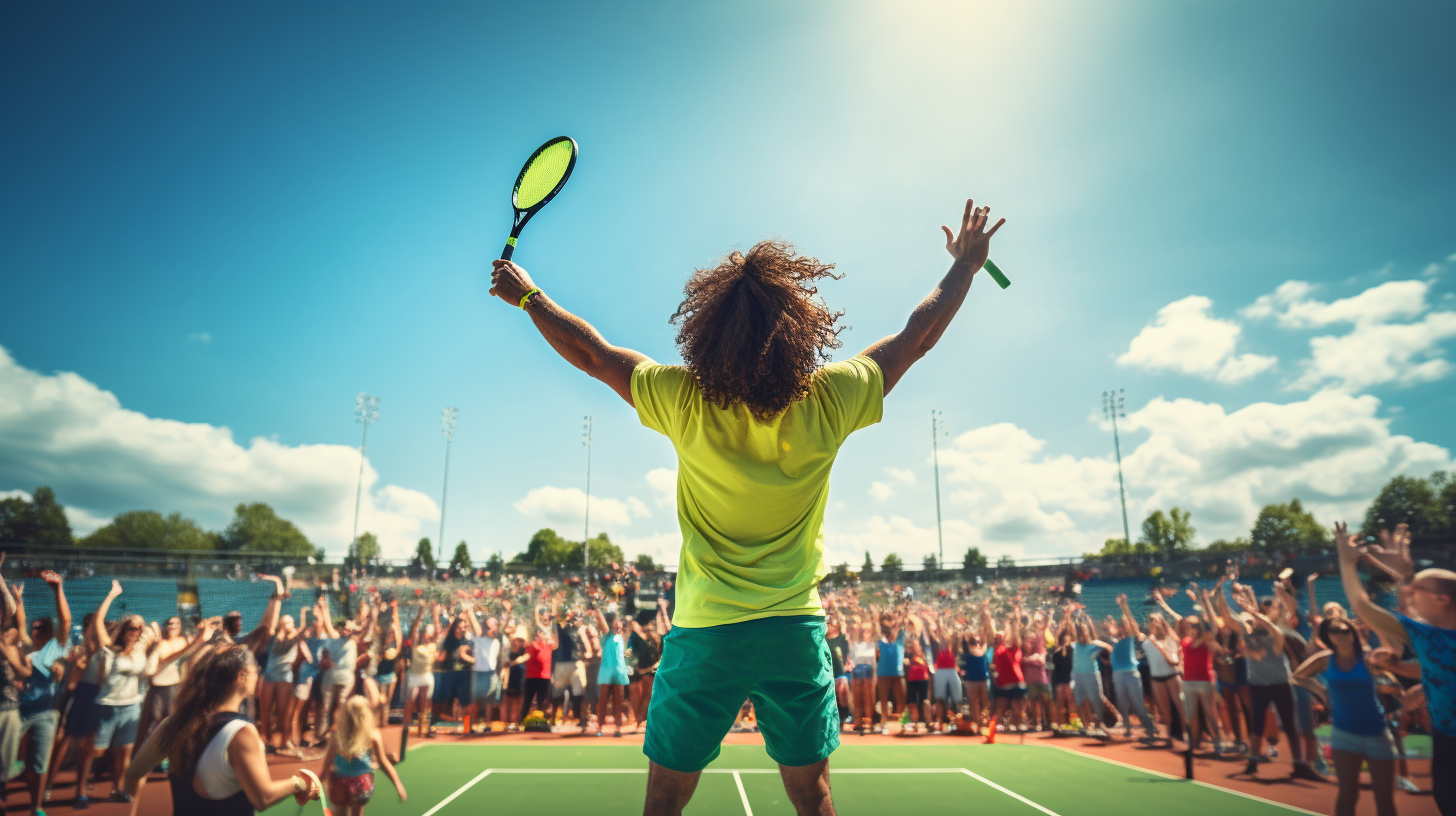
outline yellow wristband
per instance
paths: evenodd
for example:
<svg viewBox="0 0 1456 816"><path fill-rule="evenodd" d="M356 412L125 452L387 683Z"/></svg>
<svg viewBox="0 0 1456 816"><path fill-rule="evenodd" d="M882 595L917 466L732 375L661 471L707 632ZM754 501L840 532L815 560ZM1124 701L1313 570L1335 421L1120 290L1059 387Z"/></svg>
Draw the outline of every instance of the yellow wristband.
<svg viewBox="0 0 1456 816"><path fill-rule="evenodd" d="M518 304L520 308L524 310L531 296L537 294L541 294L543 290L533 287L523 295Z"/></svg>

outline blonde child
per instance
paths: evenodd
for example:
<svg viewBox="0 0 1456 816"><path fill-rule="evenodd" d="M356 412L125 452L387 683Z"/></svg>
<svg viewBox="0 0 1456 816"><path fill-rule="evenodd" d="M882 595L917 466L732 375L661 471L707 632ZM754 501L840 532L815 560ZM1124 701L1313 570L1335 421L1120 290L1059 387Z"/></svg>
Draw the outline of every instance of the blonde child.
<svg viewBox="0 0 1456 816"><path fill-rule="evenodd" d="M361 816L374 791L374 776L370 760L371 755L395 786L401 802L406 801L406 791L384 747L381 735L375 723L371 703L363 696L353 696L344 705L336 730L331 737L322 768L322 780L335 813L341 816Z"/></svg>

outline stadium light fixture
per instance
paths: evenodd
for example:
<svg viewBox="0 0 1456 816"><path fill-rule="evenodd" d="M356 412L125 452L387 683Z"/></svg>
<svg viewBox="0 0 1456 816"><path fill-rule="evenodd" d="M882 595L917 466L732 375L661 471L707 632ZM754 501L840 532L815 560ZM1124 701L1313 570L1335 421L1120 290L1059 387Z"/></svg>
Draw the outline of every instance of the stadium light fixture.
<svg viewBox="0 0 1456 816"><path fill-rule="evenodd" d="M439 536L439 555L437 562L444 562L445 532L445 516L451 443L456 429L456 417L457 411L456 407L446 406L441 413L441 434L446 440L444 475L444 482L442 488L441 511L441 518Z"/></svg>
<svg viewBox="0 0 1456 816"><path fill-rule="evenodd" d="M1114 438L1114 446L1118 467L1119 485L1125 541L1131 547L1131 541L1127 513L1125 488L1117 422L1118 418L1125 418L1125 403L1123 389L1119 388L1114 391L1104 391L1102 395L1102 405L1104 418L1110 420Z"/></svg>
<svg viewBox="0 0 1456 816"><path fill-rule="evenodd" d="M380 398L360 391L356 396L356 404L354 410L356 422L363 425L363 430L360 449L361 454L358 481L356 489L356 508L354 516L353 535L351 546L358 541L358 526L362 488L362 476L367 453L367 431L369 426L377 420L379 415L378 408Z"/></svg>
<svg viewBox="0 0 1456 816"><path fill-rule="evenodd" d="M944 562L941 501L939 489L938 468L938 439L943 435L948 435L944 428L943 413L933 409L931 413L932 425L932 447L937 530L938 548L938 559L937 564L940 569L944 569Z"/></svg>
<svg viewBox="0 0 1456 816"><path fill-rule="evenodd" d="M593 434L593 416L589 415L583 417L582 443L586 449L586 502L584 518L584 549L583 564L584 572L589 575L589 517L591 458Z"/></svg>

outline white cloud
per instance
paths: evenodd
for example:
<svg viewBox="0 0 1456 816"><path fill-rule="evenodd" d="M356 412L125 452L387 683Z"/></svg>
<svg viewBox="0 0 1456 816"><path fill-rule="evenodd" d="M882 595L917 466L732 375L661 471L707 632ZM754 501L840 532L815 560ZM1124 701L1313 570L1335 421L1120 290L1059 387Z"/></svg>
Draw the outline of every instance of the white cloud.
<svg viewBox="0 0 1456 816"><path fill-rule="evenodd" d="M74 537L79 538L87 535L104 526L112 521L112 517L94 515L83 509L72 507L63 507Z"/></svg>
<svg viewBox="0 0 1456 816"><path fill-rule="evenodd" d="M212 339L210 332L201 332L197 333L193 333L188 335L186 339L187 343L195 343L207 345L211 343Z"/></svg>
<svg viewBox="0 0 1456 816"><path fill-rule="evenodd" d="M78 528L128 510L178 511L215 530L226 526L237 503L264 501L298 526L316 545L341 553L351 538L359 453L350 446L320 444L289 446L261 437L239 445L228 428L151 417L122 407L116 396L72 372L44 375L21 366L0 347L0 484L44 484L52 486ZM365 461L360 530L375 532L387 557L407 557L415 542L439 516L438 507L426 494L403 487L379 484L379 474Z"/></svg>
<svg viewBox="0 0 1456 816"><path fill-rule="evenodd" d="M872 483L868 491L871 496L876 499L882 501L891 498L894 494L893 488L887 483L877 481Z"/></svg>
<svg viewBox="0 0 1456 816"><path fill-rule="evenodd" d="M622 550L625 557L630 561L640 554L651 555L655 563L674 567L678 564L681 547L681 533L677 530L664 533L659 533L638 537L626 537L613 540Z"/></svg>
<svg viewBox="0 0 1456 816"><path fill-rule="evenodd" d="M1257 403L1232 412L1215 403L1157 398L1127 416L1124 440L1129 522L1135 536L1141 519L1150 511L1178 506L1191 511L1201 542L1246 535L1262 505L1298 497L1325 525L1339 519L1358 519L1369 501L1393 475L1425 475L1453 464L1448 450L1389 432L1389 421L1378 416L1379 399L1327 390L1288 404ZM1048 455L1045 442L1012 423L1000 423L960 434L941 454L944 482L951 490L943 511L947 559L958 560L969 545L989 554L1072 555L1099 549L1104 539L1123 533L1114 458ZM888 551L914 561L935 550L935 532L898 517L873 516L850 533L825 532L833 564L847 559L858 566L867 547L879 562Z"/></svg>
<svg viewBox="0 0 1456 816"><path fill-rule="evenodd" d="M1343 336L1321 336L1310 339L1311 358L1302 362L1302 374L1291 386L1311 390L1330 382L1343 390L1354 391L1388 383L1403 386L1438 380L1450 373L1452 366L1444 357L1440 344L1456 336L1456 312L1429 313L1421 321L1405 324L1357 324L1353 331Z"/></svg>
<svg viewBox="0 0 1456 816"><path fill-rule="evenodd" d="M1127 351L1116 359L1119 365L1155 371L1171 371L1234 384L1246 381L1277 364L1277 357L1235 352L1242 329L1235 321L1217 319L1211 316L1212 301L1206 297L1193 295L1171 303L1159 310L1152 324L1144 327L1131 342Z"/></svg>
<svg viewBox="0 0 1456 816"><path fill-rule="evenodd" d="M587 506L586 494L578 488L560 488L552 486L544 486L530 490L525 497L513 503L514 507L525 516L564 526L569 530L571 524L580 524L585 521L584 512ZM599 531L604 527L621 526L630 526L634 517L643 517L651 515L646 505L635 497L629 497L626 501L592 495L590 499L591 526Z"/></svg>
<svg viewBox="0 0 1456 816"><path fill-rule="evenodd" d="M1422 475L1451 465L1450 453L1441 447L1390 433L1389 421L1376 416L1381 401L1372 396L1357 396L1324 390L1303 401L1284 404L1256 403L1231 413L1216 404L1158 398L1127 417L1128 432L1146 431L1150 436L1124 458L1130 491L1142 497L1142 510L1178 506L1192 510L1203 541L1246 533L1262 505L1298 497L1324 524L1339 519L1355 519L1383 485L1395 475Z"/></svg>
<svg viewBox="0 0 1456 816"><path fill-rule="evenodd" d="M916 483L916 477L913 471L892 467L886 467L885 472L898 481L913 485Z"/></svg>
<svg viewBox="0 0 1456 816"><path fill-rule="evenodd" d="M654 500L659 507L675 507L677 487L677 473L676 469L657 468L648 472L645 477L647 484L656 494Z"/></svg>
<svg viewBox="0 0 1456 816"><path fill-rule="evenodd" d="M927 555L935 555L938 545L935 526L920 527L907 518L895 515L888 517L874 515L865 521L854 524L850 529L842 530L830 521L825 530L825 561L831 567L847 562L856 571L862 566L867 551L876 565L882 564L885 556L893 552L907 564L919 566ZM970 525L964 520L949 518L942 523L946 561L958 563L962 560L968 547L980 545L983 553L1022 555L1020 546L998 544L987 547L975 537Z"/></svg>
<svg viewBox="0 0 1456 816"><path fill-rule="evenodd" d="M1424 313L1427 308L1425 298L1430 283L1423 281L1407 280L1386 282L1370 288L1354 296L1327 303L1309 298L1315 287L1303 281L1289 281L1279 286L1273 294L1262 296L1240 313L1249 318L1274 317L1280 326L1287 328L1319 328L1337 323L1366 324L1385 323L1395 319L1412 318Z"/></svg>
<svg viewBox="0 0 1456 816"><path fill-rule="evenodd" d="M1383 384L1408 385L1440 379L1453 370L1440 344L1456 336L1456 311L1428 311L1429 280L1390 281L1369 288L1352 297L1325 302L1310 298L1314 288L1306 282L1290 280L1242 311L1249 318L1274 318L1281 327L1296 329L1322 328L1345 323L1353 327L1348 334L1316 336L1310 339L1311 357L1300 362L1301 374L1290 387L1313 390L1330 385L1351 392Z"/></svg>

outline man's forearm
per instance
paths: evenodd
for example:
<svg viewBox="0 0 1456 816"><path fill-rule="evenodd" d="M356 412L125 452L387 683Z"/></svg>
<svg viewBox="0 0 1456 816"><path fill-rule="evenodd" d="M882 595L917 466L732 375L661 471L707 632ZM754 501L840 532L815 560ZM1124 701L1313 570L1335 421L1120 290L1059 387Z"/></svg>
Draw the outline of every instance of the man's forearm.
<svg viewBox="0 0 1456 816"><path fill-rule="evenodd" d="M557 353L577 368L590 374L605 360L609 346L605 338L586 321L566 310L543 293L535 296L526 310L536 328Z"/></svg>
<svg viewBox="0 0 1456 816"><path fill-rule="evenodd" d="M938 341L950 324L965 300L976 269L966 262L955 261L935 289L917 306L910 316L902 335L912 343L912 348L918 356L927 353Z"/></svg>

